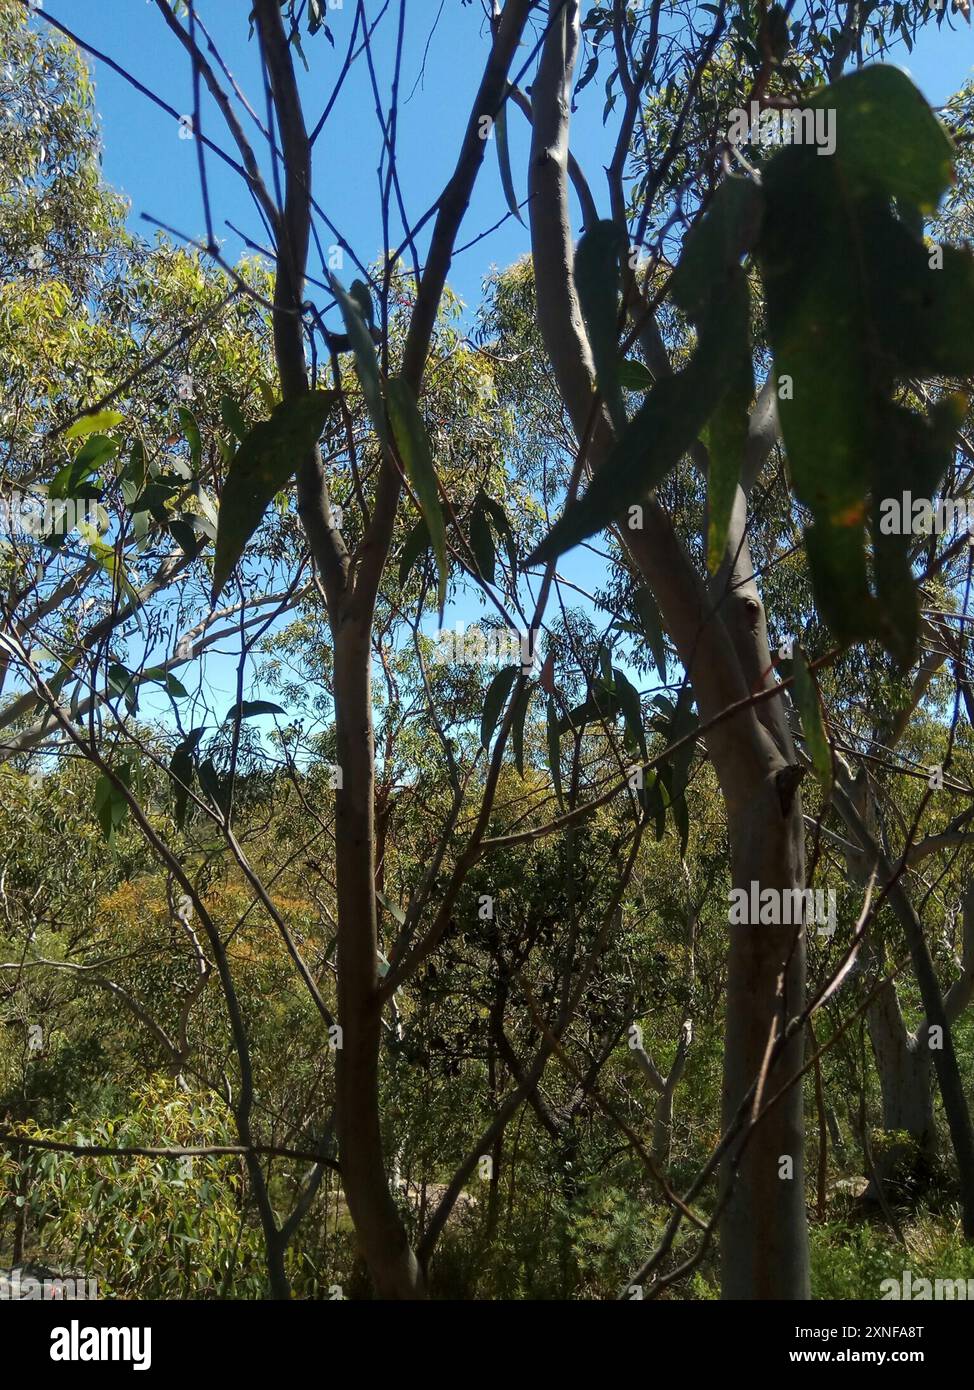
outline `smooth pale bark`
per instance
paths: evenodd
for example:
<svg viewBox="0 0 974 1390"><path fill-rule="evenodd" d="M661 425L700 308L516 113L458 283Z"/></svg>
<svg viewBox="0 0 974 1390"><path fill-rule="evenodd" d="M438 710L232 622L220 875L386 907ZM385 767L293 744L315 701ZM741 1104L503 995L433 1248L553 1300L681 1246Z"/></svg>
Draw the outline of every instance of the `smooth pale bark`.
<svg viewBox="0 0 974 1390"><path fill-rule="evenodd" d="M568 0L549 30L532 94L533 132L529 181L532 244L539 326L578 439L588 441L587 457L593 472L604 461L613 439L605 412L593 409L594 367L573 280L574 250L567 194L570 91L579 38L578 3ZM728 551L738 559L712 595L697 573L664 512L652 498L643 503L643 530L618 530L629 555L656 596L667 629L687 670L703 722L772 681L763 609L750 576L751 566L743 535L747 496L740 490ZM796 1084L752 1132L741 1163L734 1147L723 1172L733 1184L721 1231L723 1293L728 1298L807 1298L809 1294L807 1227L804 1203L802 1093ZM803 833L795 754L778 700L729 718L709 733L707 744L725 799L731 844L733 886L791 888L804 885ZM770 1039L804 1003L804 937L791 928L730 927L723 1115L727 1124L762 1070ZM800 1035L777 1059L768 1080L769 1094L801 1067ZM764 446L764 413L755 412L760 435L755 454ZM782 1156L791 1159L792 1177L780 1178Z"/></svg>
<svg viewBox="0 0 974 1390"><path fill-rule="evenodd" d="M877 992L865 1015L880 1084L883 1130L890 1134L906 1132L910 1145L889 1144L876 1157L875 1166L880 1180L907 1174L906 1163L921 1166L931 1159L936 1146L936 1134L933 1095L934 1050L928 1045L929 1027L941 1021L928 1015L914 1033L909 1030L901 1009L896 983L890 980ZM962 901L962 944L957 963L961 972L942 998L942 1018L951 1027L974 998L974 890L967 890ZM863 830L871 837L879 839L879 810L865 775L852 780L843 777L844 794L848 799L850 829ZM867 849L847 850L845 857L848 879L862 889L870 876L873 860ZM876 940L866 942L865 954L878 978L885 972L884 954ZM924 661L916 680L914 698L905 709L912 709L928 683L930 670L935 670L943 658L934 662ZM905 727L905 715L892 722L887 737L893 747ZM901 881L893 903L903 908L906 894Z"/></svg>
<svg viewBox="0 0 974 1390"><path fill-rule="evenodd" d="M689 1019L684 1022L674 1061L665 1077L659 1071L651 1057L641 1045L633 1048L636 1059L649 1082L657 1094L653 1124L652 1157L661 1171L665 1171L670 1162L674 1101L675 1092L683 1074L692 1039L692 1023Z"/></svg>
<svg viewBox="0 0 974 1390"><path fill-rule="evenodd" d="M875 1059L882 1097L882 1127L889 1134L906 1132L913 1144L906 1146L888 1145L876 1157L876 1166L881 1178L894 1177L906 1160L923 1162L931 1157L935 1142L931 1057L930 1050L908 1031L903 1020L894 986L890 983L882 989L867 1013L868 1029Z"/></svg>

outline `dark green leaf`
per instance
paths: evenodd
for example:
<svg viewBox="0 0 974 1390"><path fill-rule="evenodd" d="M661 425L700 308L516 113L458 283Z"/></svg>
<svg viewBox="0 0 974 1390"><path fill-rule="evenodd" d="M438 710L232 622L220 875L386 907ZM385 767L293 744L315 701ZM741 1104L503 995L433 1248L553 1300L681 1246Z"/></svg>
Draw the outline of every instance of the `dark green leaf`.
<svg viewBox="0 0 974 1390"><path fill-rule="evenodd" d="M800 647L796 644L793 650L793 691L807 750L817 777L827 795L831 792L833 779L832 754L824 722L817 681Z"/></svg>
<svg viewBox="0 0 974 1390"><path fill-rule="evenodd" d="M503 669L494 676L485 694L481 725L481 745L488 750L493 734L514 682L519 673L519 667L512 666Z"/></svg>
<svg viewBox="0 0 974 1390"><path fill-rule="evenodd" d="M256 701L244 701L231 707L224 719L224 723L232 722L262 715L286 715L286 711L275 703L260 700Z"/></svg>
<svg viewBox="0 0 974 1390"><path fill-rule="evenodd" d="M639 693L620 669L613 668L613 682L619 705L631 736L639 748L645 761L647 752L642 716L641 702Z"/></svg>
<svg viewBox="0 0 974 1390"><path fill-rule="evenodd" d="M426 522L439 576L438 603L441 615L445 604L448 572L445 527L434 466L426 430L411 388L403 378L393 378L388 385L388 399L389 415L398 451Z"/></svg>
<svg viewBox="0 0 974 1390"><path fill-rule="evenodd" d="M470 542L481 576L490 584L494 584L496 555L493 538L482 499L478 495L471 513L470 524Z"/></svg>
<svg viewBox="0 0 974 1390"><path fill-rule="evenodd" d="M399 576L400 587L404 587L407 579L413 567L420 555L427 551L430 547L429 531L424 517L421 517L404 541L400 559Z"/></svg>
<svg viewBox="0 0 974 1390"><path fill-rule="evenodd" d="M619 352L618 348L621 282L620 258L626 254L625 237L611 221L600 221L584 233L578 245L575 261L575 283L594 359L597 385L617 434L625 428L626 416L619 376Z"/></svg>
<svg viewBox="0 0 974 1390"><path fill-rule="evenodd" d="M193 412L185 406L178 406L177 411L183 433L189 446L193 473L198 474L200 470L202 461L202 441L198 422Z"/></svg>
<svg viewBox="0 0 974 1390"><path fill-rule="evenodd" d="M312 451L336 400L334 393L319 391L296 397L277 406L269 420L260 422L252 428L234 456L222 495L217 536L211 603L215 602L251 537L258 527L271 500L287 483L300 460Z"/></svg>
<svg viewBox="0 0 974 1390"><path fill-rule="evenodd" d="M498 110L494 124L498 161L502 186L508 208L514 217L523 224L514 187L511 168L505 102Z"/></svg>
<svg viewBox="0 0 974 1390"><path fill-rule="evenodd" d="M524 729L528 708L533 691L531 686L526 682L516 697L511 729L514 762L519 775L523 780L524 774Z"/></svg>
<svg viewBox="0 0 974 1390"><path fill-rule="evenodd" d="M248 428L239 406L235 400L229 395L224 395L221 401L221 416L228 429L236 438L241 444L247 436Z"/></svg>
<svg viewBox="0 0 974 1390"><path fill-rule="evenodd" d="M553 784L557 801L560 809L564 810L561 769L559 723L556 704L553 696L549 695L547 703L547 716L546 721L549 761Z"/></svg>
<svg viewBox="0 0 974 1390"><path fill-rule="evenodd" d="M204 731L203 726L195 729L177 746L170 761L169 770L173 780L174 813L177 826L181 829L185 824L189 795L192 784L194 768L194 754Z"/></svg>
<svg viewBox="0 0 974 1390"><path fill-rule="evenodd" d="M356 368L366 405L378 438L385 446L388 442L388 433L378 360L373 341L365 320L362 307L341 285L334 276L330 274L329 282L341 311L355 359Z"/></svg>

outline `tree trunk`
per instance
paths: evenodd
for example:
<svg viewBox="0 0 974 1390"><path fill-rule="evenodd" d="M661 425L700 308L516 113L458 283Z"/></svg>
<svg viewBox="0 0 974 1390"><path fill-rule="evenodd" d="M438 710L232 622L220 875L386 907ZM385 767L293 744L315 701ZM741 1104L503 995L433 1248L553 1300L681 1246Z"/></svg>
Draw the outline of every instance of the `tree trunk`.
<svg viewBox="0 0 974 1390"><path fill-rule="evenodd" d="M371 651L368 625L359 623L342 607L333 625L335 648L335 696L338 762L342 777L336 793L336 853L339 920L338 955L338 1017L342 1032L336 1055L337 1127L343 1188L361 1248L379 1298L404 1299L424 1297L424 1280L389 1189L384 1167L379 1119L379 1066L381 1023L377 962L378 937L374 874L374 753L371 690Z"/></svg>
<svg viewBox="0 0 974 1390"><path fill-rule="evenodd" d="M908 1033L901 1014L894 984L890 983L881 990L867 1012L867 1023L875 1059L882 1097L882 1128L889 1134L906 1132L911 1143L888 1143L876 1157L876 1167L881 1180L901 1178L916 1170L932 1157L936 1137L934 1115L930 1049Z"/></svg>
<svg viewBox="0 0 974 1390"><path fill-rule="evenodd" d="M691 683L704 722L773 683L764 618L746 542L747 494L774 438L773 394L768 386L755 412L727 546L730 557L708 592L661 506L651 497L642 505L642 530L619 525L619 537L654 595ZM529 207L539 326L578 441L588 441L587 456L594 473L611 450L614 435L604 410L593 411L594 364L574 284L574 250L567 194L571 83L580 41L578 0L567 0L549 27L532 93L533 132L529 176ZM724 1297L806 1299L809 1295L807 1230L802 1183L802 1085L796 1084L752 1133L729 1197L721 1234ZM803 829L790 735L780 699L738 712L709 731L706 741L727 807L734 887L803 888ZM760 1075L772 1031L804 1006L804 936L789 928L731 927L724 1088L724 1118L735 1115L738 1102ZM801 1036L779 1058L767 1083L773 1091L802 1065ZM791 1158L793 1177L779 1178L780 1159ZM737 1154L732 1150L723 1172L730 1183ZM693 453L706 469L705 450Z"/></svg>
<svg viewBox="0 0 974 1390"><path fill-rule="evenodd" d="M803 1161L804 1122L801 1084L797 1085L761 1120L748 1140L747 1125L731 1149L722 1184L733 1188L721 1222L721 1296L727 1299L805 1299L810 1295ZM730 926L722 1106L724 1129L733 1123L740 1103L761 1072L771 1039L804 1003L804 938L796 940L796 927L747 923ZM776 775L772 771L749 804L728 803L734 887L748 890L754 880L764 888L787 890L804 885L801 812L798 804L783 812ZM765 1082L763 1099L767 1101L803 1064L803 1034L798 1031L782 1052Z"/></svg>

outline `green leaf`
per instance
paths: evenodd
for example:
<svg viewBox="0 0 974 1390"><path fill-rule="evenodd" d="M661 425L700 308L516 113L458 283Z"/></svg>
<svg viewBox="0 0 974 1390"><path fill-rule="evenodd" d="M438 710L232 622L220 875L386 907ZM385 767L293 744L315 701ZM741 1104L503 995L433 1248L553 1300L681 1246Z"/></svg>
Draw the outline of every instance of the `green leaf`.
<svg viewBox="0 0 974 1390"><path fill-rule="evenodd" d="M221 416L226 426L231 433L241 444L244 440L248 432L248 427L238 404L230 395L224 395L221 401Z"/></svg>
<svg viewBox="0 0 974 1390"><path fill-rule="evenodd" d="M495 138L501 182L507 206L513 216L523 225L523 219L520 212L514 187L511 167L506 112L506 100L498 110L494 123Z"/></svg>
<svg viewBox="0 0 974 1390"><path fill-rule="evenodd" d="M621 280L620 258L626 253L625 237L612 221L600 221L584 233L579 242L575 259L575 283L594 359L597 385L617 434L625 428L626 416L619 376L619 331Z"/></svg>
<svg viewBox="0 0 974 1390"><path fill-rule="evenodd" d="M479 497L485 510L493 522L495 531L498 537L503 537L510 567L512 583L516 582L517 570L517 546L516 539L503 507L482 490Z"/></svg>
<svg viewBox="0 0 974 1390"><path fill-rule="evenodd" d="M487 518L487 513L482 500L482 495L478 495L471 513L470 524L470 542L481 576L490 584L494 584L496 555L493 537Z"/></svg>
<svg viewBox="0 0 974 1390"><path fill-rule="evenodd" d="M794 698L805 739L807 750L817 777L827 795L831 793L833 779L832 754L825 726L817 681L800 647L796 643L793 650Z"/></svg>
<svg viewBox="0 0 974 1390"><path fill-rule="evenodd" d="M549 762L556 798L560 809L564 812L564 804L561 769L559 723L557 709L554 697L549 695L547 703L546 720L546 726Z"/></svg>
<svg viewBox="0 0 974 1390"><path fill-rule="evenodd" d="M129 809L127 800L111 779L103 774L97 780L94 793L96 814L102 829L104 839L110 840L125 821ZM126 786L130 785L131 772L129 768L123 765L116 769L116 777Z"/></svg>
<svg viewBox="0 0 974 1390"><path fill-rule="evenodd" d="M493 678L487 690L484 701L481 725L481 745L488 750L497 724L519 671L519 666L510 666L499 671Z"/></svg>
<svg viewBox="0 0 974 1390"><path fill-rule="evenodd" d="M620 385L625 389L635 392L645 392L651 389L654 383L654 377L643 363L636 360L625 360L620 363L618 370L618 377Z"/></svg>
<svg viewBox="0 0 974 1390"><path fill-rule="evenodd" d="M425 427L411 388L403 378L393 378L388 385L388 408L396 446L426 522L439 576L438 602L441 618L445 603L448 572L445 528L432 456Z"/></svg>
<svg viewBox="0 0 974 1390"><path fill-rule="evenodd" d="M400 587L404 587L411 571L419 556L429 549L430 545L429 531L424 517L421 517L405 539L400 557L399 578Z"/></svg>
<svg viewBox="0 0 974 1390"><path fill-rule="evenodd" d="M376 897L397 923L400 927L405 925L405 914L401 908L390 900L386 895L376 891ZM386 971L389 969L388 962L386 962Z"/></svg>
<svg viewBox="0 0 974 1390"><path fill-rule="evenodd" d="M640 750L645 761L648 756L642 717L641 701L639 693L621 670L613 667L613 682L619 705L629 731Z"/></svg>
<svg viewBox="0 0 974 1390"><path fill-rule="evenodd" d="M511 730L514 762L519 775L523 780L524 774L524 729L528 708L533 691L531 687L526 681L515 701Z"/></svg>
<svg viewBox="0 0 974 1390"><path fill-rule="evenodd" d="M815 98L813 106L835 110L836 153L821 159L812 147L792 146L777 153L764 168L765 215L757 253L766 291L767 319L779 395L778 410L794 493L813 516L805 538L813 590L821 613L842 645L878 637L904 670L914 660L920 625L910 537L886 533L879 524L881 500L907 491L933 498L950 460L963 405L947 398L924 415L903 404L902 380L970 375L974 368L974 261L967 251L946 251L939 270L921 238L922 212L933 208L950 180L951 150L946 136L907 76L893 68L871 67L841 80Z"/></svg>
<svg viewBox="0 0 974 1390"><path fill-rule="evenodd" d="M355 359L356 368L366 405L378 438L384 446L388 444L388 433L379 366L374 344L364 318L361 304L348 293L333 275L329 275L329 282L342 315Z"/></svg>
<svg viewBox="0 0 974 1390"><path fill-rule="evenodd" d="M360 279L352 282L348 292L350 298L355 302L365 322L370 328L374 326L374 309L371 294L367 285Z"/></svg>
<svg viewBox="0 0 974 1390"><path fill-rule="evenodd" d="M222 496L217 533L211 603L215 602L261 521L268 504L290 479L299 461L312 451L336 402L335 393L319 391L296 397L277 406L269 419L253 426L232 460Z"/></svg>
<svg viewBox="0 0 974 1390"><path fill-rule="evenodd" d="M559 723L559 734L563 735L570 732L580 732L588 722L613 719L621 710L618 693L611 687L600 681L594 684L587 700L570 711Z"/></svg>
<svg viewBox="0 0 974 1390"><path fill-rule="evenodd" d="M204 536L198 532L192 523L197 518L191 518L188 514L178 518L173 518L167 522L168 528L173 538L187 556L194 557L201 549L204 543Z"/></svg>
<svg viewBox="0 0 974 1390"><path fill-rule="evenodd" d="M192 785L194 769L194 755L204 731L204 727L194 728L190 733L175 749L169 765L169 771L173 779L174 817L177 825L181 830L185 824L190 789Z"/></svg>
<svg viewBox="0 0 974 1390"><path fill-rule="evenodd" d="M155 667L144 670L141 677L144 682L159 684L175 699L189 698L189 693L178 679L173 675L160 667Z"/></svg>
<svg viewBox="0 0 974 1390"><path fill-rule="evenodd" d="M642 624L643 632L651 650L658 674L662 680L666 681L666 650L661 615L655 597L648 588L642 587L636 591L634 602Z"/></svg>
<svg viewBox="0 0 974 1390"><path fill-rule="evenodd" d="M530 563L548 562L618 519L626 508L649 495L688 451L731 388L739 389L744 355L749 353L750 294L739 260L755 235L761 210L761 191L748 180L729 178L721 185L708 212L689 234L679 266L671 278L670 289L674 302L698 324L697 346L686 368L657 382L621 435L583 497L572 503L531 557Z"/></svg>
<svg viewBox="0 0 974 1390"><path fill-rule="evenodd" d="M835 111L836 153L819 161L839 168L849 196L854 199L875 194L893 197L923 212L933 212L952 179L953 151L948 137L919 90L901 69L888 65L873 65L846 76L818 93L809 103L810 107Z"/></svg>
<svg viewBox="0 0 974 1390"><path fill-rule="evenodd" d="M101 431L113 428L124 421L124 415L108 408L94 413L84 415L64 432L64 437L68 439L83 438L97 431Z"/></svg>
<svg viewBox="0 0 974 1390"><path fill-rule="evenodd" d="M118 452L118 442L104 435L92 435L81 447L71 462L59 470L49 485L48 494L52 500L77 499L100 495L101 486L91 480L101 465Z"/></svg>
<svg viewBox="0 0 974 1390"><path fill-rule="evenodd" d="M259 700L257 701L244 701L233 706L228 711L224 719L224 723L232 722L262 715L286 715L286 711L275 703Z"/></svg>
<svg viewBox="0 0 974 1390"><path fill-rule="evenodd" d="M123 698L130 715L137 711L138 701L137 684L132 673L119 663L115 662L109 665L108 669L107 678L109 689L116 695Z"/></svg>
<svg viewBox="0 0 974 1390"><path fill-rule="evenodd" d="M226 814L230 801L230 779L219 774L212 759L208 758L198 766L198 779L201 787L216 808Z"/></svg>
<svg viewBox="0 0 974 1390"><path fill-rule="evenodd" d="M197 475L201 469L202 457L202 442L200 430L197 420L193 412L184 406L178 406L177 413L183 433L189 446L193 471Z"/></svg>

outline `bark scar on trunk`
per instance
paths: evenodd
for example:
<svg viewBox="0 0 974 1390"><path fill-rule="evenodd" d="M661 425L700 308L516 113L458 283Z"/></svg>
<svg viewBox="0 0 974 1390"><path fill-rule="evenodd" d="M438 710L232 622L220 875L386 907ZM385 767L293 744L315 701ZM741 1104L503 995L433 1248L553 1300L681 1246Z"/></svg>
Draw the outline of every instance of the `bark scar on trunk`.
<svg viewBox="0 0 974 1390"><path fill-rule="evenodd" d="M775 781L783 816L788 817L798 789L807 770L800 764L791 764L779 770L775 775Z"/></svg>

